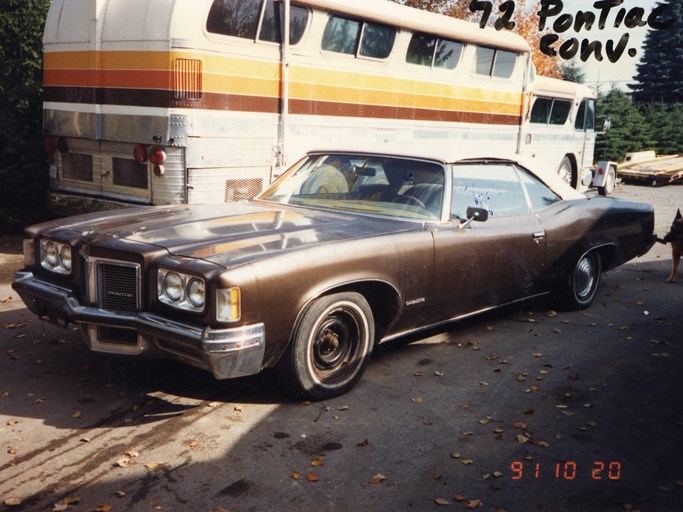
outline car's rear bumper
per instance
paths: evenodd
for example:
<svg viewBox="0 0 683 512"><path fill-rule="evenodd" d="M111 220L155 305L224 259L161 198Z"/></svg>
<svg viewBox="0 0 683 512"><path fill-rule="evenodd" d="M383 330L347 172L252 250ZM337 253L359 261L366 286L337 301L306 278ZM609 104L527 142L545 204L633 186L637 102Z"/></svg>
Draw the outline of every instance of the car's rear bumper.
<svg viewBox="0 0 683 512"><path fill-rule="evenodd" d="M146 312L125 312L109 311L90 306L81 305L72 290L36 278L31 272L17 272L12 286L30 310L44 320L63 325L74 323L79 325L89 347L95 351L116 354L136 355L158 351L160 355L181 361L211 371L218 380L255 374L261 371L265 349L265 327L262 323L224 329L215 329L191 325Z"/></svg>

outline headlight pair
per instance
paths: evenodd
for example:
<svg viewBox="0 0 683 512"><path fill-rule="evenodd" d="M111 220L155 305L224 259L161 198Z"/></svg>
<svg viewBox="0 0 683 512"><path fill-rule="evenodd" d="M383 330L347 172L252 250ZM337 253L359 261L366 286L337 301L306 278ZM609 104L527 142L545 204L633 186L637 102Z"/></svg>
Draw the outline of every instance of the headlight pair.
<svg viewBox="0 0 683 512"><path fill-rule="evenodd" d="M40 259L42 267L50 271L61 274L70 274L72 270L72 254L71 247L67 244L45 239L40 240Z"/></svg>
<svg viewBox="0 0 683 512"><path fill-rule="evenodd" d="M206 287L204 279L194 276L167 269L159 269L158 273L157 288L159 301L165 304L188 311L197 312L203 311L206 301Z"/></svg>

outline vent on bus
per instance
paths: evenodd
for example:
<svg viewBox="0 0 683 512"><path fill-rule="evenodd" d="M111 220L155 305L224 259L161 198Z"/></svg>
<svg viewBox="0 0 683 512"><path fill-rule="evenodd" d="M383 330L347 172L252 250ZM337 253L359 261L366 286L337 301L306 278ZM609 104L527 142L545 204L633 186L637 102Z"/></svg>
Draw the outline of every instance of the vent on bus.
<svg viewBox="0 0 683 512"><path fill-rule="evenodd" d="M226 180L225 198L225 202L235 202L247 199L251 199L261 192L263 185L263 180L259 178L244 178L246 179Z"/></svg>
<svg viewBox="0 0 683 512"><path fill-rule="evenodd" d="M80 181L93 182L93 160L91 155L73 153L69 153L61 156L62 170L62 178L69 180L76 180Z"/></svg>
<svg viewBox="0 0 683 512"><path fill-rule="evenodd" d="M174 95L174 99L179 100L200 100L202 97L202 61L197 59L185 59L179 58L174 61L173 83Z"/></svg>
<svg viewBox="0 0 683 512"><path fill-rule="evenodd" d="M148 189L148 172L147 165L138 163L136 161L122 158L113 158L113 183L116 185L144 189Z"/></svg>

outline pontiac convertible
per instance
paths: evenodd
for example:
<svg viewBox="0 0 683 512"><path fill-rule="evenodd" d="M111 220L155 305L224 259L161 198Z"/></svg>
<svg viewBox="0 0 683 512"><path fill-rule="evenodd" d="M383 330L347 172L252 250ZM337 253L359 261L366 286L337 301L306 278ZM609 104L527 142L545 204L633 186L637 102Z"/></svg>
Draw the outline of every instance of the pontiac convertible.
<svg viewBox="0 0 683 512"><path fill-rule="evenodd" d="M502 159L444 159L352 152L311 152L254 200L220 205L145 207L71 217L26 228L24 243L25 269L16 273L13 286L31 311L43 319L63 325L77 324L90 349L104 353L168 357L211 371L217 379L237 378L275 367L282 383L300 396L321 400L349 391L360 379L376 344L521 300L547 296L569 308L586 308L593 302L602 273L648 251L654 242L654 215L652 205L579 193L552 177L540 177L515 162Z"/></svg>

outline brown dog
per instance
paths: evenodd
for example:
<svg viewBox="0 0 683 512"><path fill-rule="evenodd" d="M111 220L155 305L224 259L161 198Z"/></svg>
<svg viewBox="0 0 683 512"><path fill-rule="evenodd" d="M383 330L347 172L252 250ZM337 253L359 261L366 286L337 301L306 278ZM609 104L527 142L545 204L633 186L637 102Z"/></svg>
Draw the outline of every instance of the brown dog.
<svg viewBox="0 0 683 512"><path fill-rule="evenodd" d="M672 271L670 276L666 280L666 282L673 283L676 281L678 273L679 262L683 253L683 217L679 209L668 234L664 237L663 241L666 243L670 243L672 247Z"/></svg>

